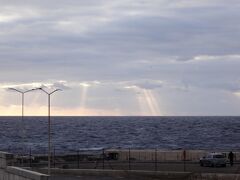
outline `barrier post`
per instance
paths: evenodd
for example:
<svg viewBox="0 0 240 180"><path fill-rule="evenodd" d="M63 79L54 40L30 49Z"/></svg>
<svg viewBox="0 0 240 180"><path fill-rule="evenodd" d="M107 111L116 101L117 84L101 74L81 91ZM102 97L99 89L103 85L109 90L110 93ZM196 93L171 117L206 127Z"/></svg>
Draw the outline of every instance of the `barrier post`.
<svg viewBox="0 0 240 180"><path fill-rule="evenodd" d="M54 146L53 153L53 165L55 169L55 164L56 166L55 161L55 148Z"/></svg>
<svg viewBox="0 0 240 180"><path fill-rule="evenodd" d="M105 151L103 147L102 154L102 168L105 169L105 161L104 163L105 156L104 158L105 154Z"/></svg>
<svg viewBox="0 0 240 180"><path fill-rule="evenodd" d="M80 156L79 158L80 154L78 149L77 154L77 166L78 170L80 167Z"/></svg>
<svg viewBox="0 0 240 180"><path fill-rule="evenodd" d="M184 173L186 170L186 150L183 150L183 159L184 163L183 161L184 165Z"/></svg>
<svg viewBox="0 0 240 180"><path fill-rule="evenodd" d="M158 165L157 162L158 164L157 155L157 149L155 149L155 171L159 170L158 169Z"/></svg>
<svg viewBox="0 0 240 180"><path fill-rule="evenodd" d="M30 147L29 154L29 166L32 167L32 154L31 149Z"/></svg>
<svg viewBox="0 0 240 180"><path fill-rule="evenodd" d="M128 162L129 170L131 170L131 159L130 154L131 156L130 152L130 148L129 147L128 158Z"/></svg>

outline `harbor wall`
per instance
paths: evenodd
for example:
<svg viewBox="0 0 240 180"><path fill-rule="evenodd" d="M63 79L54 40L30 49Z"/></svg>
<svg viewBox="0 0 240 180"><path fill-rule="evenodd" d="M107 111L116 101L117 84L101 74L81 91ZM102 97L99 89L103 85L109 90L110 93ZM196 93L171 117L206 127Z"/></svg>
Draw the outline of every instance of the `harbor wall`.
<svg viewBox="0 0 240 180"><path fill-rule="evenodd" d="M4 152L0 152L0 180L47 180L49 179L48 175L43 174L36 172L17 167L11 166L13 164L14 158L13 154L8 153Z"/></svg>

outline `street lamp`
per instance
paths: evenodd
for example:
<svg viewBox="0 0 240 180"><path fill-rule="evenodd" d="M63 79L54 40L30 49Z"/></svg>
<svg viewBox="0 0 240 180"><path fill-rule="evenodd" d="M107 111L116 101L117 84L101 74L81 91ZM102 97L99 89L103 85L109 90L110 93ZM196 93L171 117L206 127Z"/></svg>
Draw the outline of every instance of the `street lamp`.
<svg viewBox="0 0 240 180"><path fill-rule="evenodd" d="M15 88L8 88L8 90L10 90L20 93L22 97L22 116L21 120L22 124L21 122L22 126L22 131L23 134L24 129L24 95L29 92L36 90L37 89L32 89L24 91L19 90ZM23 146L24 146L24 133L23 135L22 133ZM24 151L24 147L21 148L23 148L23 152Z"/></svg>
<svg viewBox="0 0 240 180"><path fill-rule="evenodd" d="M58 91L63 91L60 89L56 89L51 92L48 92L42 88L37 88L42 91L48 95L48 175L52 174L51 173L51 130L50 115L50 98L52 94Z"/></svg>

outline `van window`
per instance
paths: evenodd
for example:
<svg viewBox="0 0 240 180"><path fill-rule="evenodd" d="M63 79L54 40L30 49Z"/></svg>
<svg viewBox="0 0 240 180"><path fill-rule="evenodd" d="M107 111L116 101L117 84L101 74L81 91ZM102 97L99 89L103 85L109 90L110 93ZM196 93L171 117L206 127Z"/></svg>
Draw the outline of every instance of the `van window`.
<svg viewBox="0 0 240 180"><path fill-rule="evenodd" d="M224 155L214 155L213 158L224 158Z"/></svg>

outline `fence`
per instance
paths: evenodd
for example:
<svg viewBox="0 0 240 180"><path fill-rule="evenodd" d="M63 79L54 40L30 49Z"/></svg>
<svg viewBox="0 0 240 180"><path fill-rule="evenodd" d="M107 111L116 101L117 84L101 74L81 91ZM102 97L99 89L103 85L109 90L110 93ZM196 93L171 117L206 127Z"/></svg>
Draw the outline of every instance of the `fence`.
<svg viewBox="0 0 240 180"><path fill-rule="evenodd" d="M187 150L165 151L156 149L152 150L145 150L123 149L106 149L84 150L74 151L67 153L59 153L54 149L52 153L51 164L51 168L74 169L100 169L123 170L137 170L160 171L180 171L197 172L201 171L206 172L220 172L239 173L239 169L235 164L234 168L201 168L199 164L199 158L208 153L209 152L203 151ZM47 167L47 155L32 154L31 149L27 155L16 156L15 166L26 166L30 167L35 168ZM239 153L234 151L235 157L235 163L239 164ZM227 156L227 152L223 152L226 156Z"/></svg>

